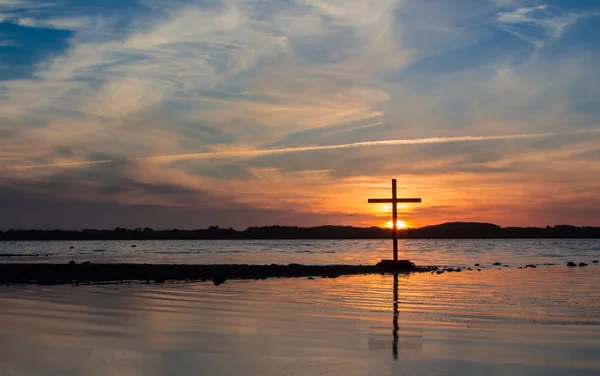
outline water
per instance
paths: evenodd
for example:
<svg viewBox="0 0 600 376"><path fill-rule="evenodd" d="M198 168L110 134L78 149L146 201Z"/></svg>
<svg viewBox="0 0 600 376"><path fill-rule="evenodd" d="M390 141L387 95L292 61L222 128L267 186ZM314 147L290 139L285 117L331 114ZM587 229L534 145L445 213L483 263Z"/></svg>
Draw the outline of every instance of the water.
<svg viewBox="0 0 600 376"><path fill-rule="evenodd" d="M391 240L261 240L235 241L219 240L213 241L198 240L188 241L44 241L0 242L0 254L43 255L49 256L0 258L0 262L51 262L64 263L70 261L168 263L240 263L263 264L279 263L322 264L373 264L384 258L391 258ZM526 240L400 240L401 257L409 259L419 265L452 266L471 266L476 263L487 265L497 262L514 266L530 264L564 264L569 261L591 263L592 259L600 259L600 239L534 239Z"/></svg>
<svg viewBox="0 0 600 376"><path fill-rule="evenodd" d="M87 286L20 286L0 287L0 376L112 375L138 376L205 375L546 375L600 375L600 265L591 263L600 256L598 240L430 240L401 242L402 255L420 264L457 266L478 263L486 266L483 270L441 274L379 275L308 279L273 279L262 281L229 281L219 286L207 283L132 284ZM28 262L77 260L138 262L251 263L371 263L388 255L389 241L302 241L118 242L25 242L0 244L0 253L53 253L48 257L22 258ZM567 260L590 263L587 267L568 268L564 264ZM517 269L521 264L539 264L537 269ZM507 268L490 267L496 261L512 265ZM20 257L0 260L22 261Z"/></svg>
<svg viewBox="0 0 600 376"><path fill-rule="evenodd" d="M507 269L433 275L426 273L397 277L397 330L394 330L394 276L356 276L333 279L277 279L262 281L229 281L217 288L209 283L106 285L98 286L0 287L0 374L5 376L38 375L133 375L156 376L179 375L464 375L600 375L600 267L574 268L557 266L531 270Z"/></svg>

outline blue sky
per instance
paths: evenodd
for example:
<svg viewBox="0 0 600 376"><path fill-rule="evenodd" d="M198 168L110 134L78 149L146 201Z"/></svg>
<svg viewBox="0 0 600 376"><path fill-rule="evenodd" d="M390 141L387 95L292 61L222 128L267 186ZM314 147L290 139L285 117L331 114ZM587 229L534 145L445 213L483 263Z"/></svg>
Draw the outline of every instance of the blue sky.
<svg viewBox="0 0 600 376"><path fill-rule="evenodd" d="M401 194L423 196L424 205L404 209L403 218L414 226L457 220L489 221L505 225L551 225L561 223L600 225L599 205L600 141L600 4L594 1L445 0L392 0L64 1L0 1L0 202L7 209L0 219L0 228L49 226L62 228L136 226L195 228L215 224L239 228L267 224L317 225L326 223L380 225L390 208L365 206L367 196L384 195L390 178L399 178Z"/></svg>

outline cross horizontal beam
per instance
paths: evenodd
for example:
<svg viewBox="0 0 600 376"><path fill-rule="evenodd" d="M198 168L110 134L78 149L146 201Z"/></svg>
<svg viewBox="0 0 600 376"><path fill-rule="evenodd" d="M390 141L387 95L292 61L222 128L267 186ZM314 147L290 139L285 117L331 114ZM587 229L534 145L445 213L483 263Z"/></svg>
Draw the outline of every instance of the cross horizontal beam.
<svg viewBox="0 0 600 376"><path fill-rule="evenodd" d="M421 198L399 198L395 199L391 198L387 199L376 198L372 199L368 199L368 203L395 203L393 202L400 203L422 203Z"/></svg>

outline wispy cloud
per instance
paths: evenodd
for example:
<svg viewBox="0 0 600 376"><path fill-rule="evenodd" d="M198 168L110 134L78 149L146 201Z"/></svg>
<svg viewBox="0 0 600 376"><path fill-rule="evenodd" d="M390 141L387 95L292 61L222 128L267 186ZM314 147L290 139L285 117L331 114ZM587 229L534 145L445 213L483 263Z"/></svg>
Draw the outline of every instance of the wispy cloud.
<svg viewBox="0 0 600 376"><path fill-rule="evenodd" d="M518 5L514 3L511 10L499 12L497 16L497 20L502 29L521 38L532 42L538 49L544 46L547 40L560 38L567 28L581 19L591 14L584 14L574 11L568 11L546 4L531 6Z"/></svg>
<svg viewBox="0 0 600 376"><path fill-rule="evenodd" d="M416 139L372 141L351 143L347 144L313 146L254 150L237 150L209 152L154 156L131 158L125 159L129 161L144 160L155 160L169 162L181 160L194 159L245 158L249 158L262 156L319 151L382 146L391 146L412 145L435 144L462 142L493 141L540 138L555 135L550 133L541 133L539 134L529 134L486 136L469 136L449 137ZM119 162L123 160L104 159L106 160L64 162L53 164L48 164L17 166L10 166L4 168L6 169L22 169L52 167L72 167L96 164Z"/></svg>

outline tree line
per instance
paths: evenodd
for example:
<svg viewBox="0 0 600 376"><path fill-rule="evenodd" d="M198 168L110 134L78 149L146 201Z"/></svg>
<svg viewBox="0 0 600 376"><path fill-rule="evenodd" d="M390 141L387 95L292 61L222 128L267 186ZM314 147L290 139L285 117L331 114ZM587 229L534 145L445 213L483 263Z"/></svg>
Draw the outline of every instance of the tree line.
<svg viewBox="0 0 600 376"><path fill-rule="evenodd" d="M81 240L174 240L229 239L233 240L242 239L386 239L391 237L393 230L376 227L363 228L348 226L325 226L311 227L277 226L250 227L245 230L239 231L229 228L222 228L218 226L212 226L207 229L185 230L175 229L155 230L149 227L130 229L118 227L112 230L85 229L81 230L16 230L0 231L0 240L8 241L17 240L68 240L72 241ZM579 227L567 225L549 226L544 228L528 227L501 227L494 224L455 222L413 229L405 229L399 230L398 235L400 239L446 239L527 238L600 238L600 227Z"/></svg>

